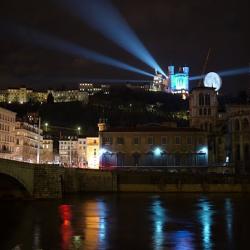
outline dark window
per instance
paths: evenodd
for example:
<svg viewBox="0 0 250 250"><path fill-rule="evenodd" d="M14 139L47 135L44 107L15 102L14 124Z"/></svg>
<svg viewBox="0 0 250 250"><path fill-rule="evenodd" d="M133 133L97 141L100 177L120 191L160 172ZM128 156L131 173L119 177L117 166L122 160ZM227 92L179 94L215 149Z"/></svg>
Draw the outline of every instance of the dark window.
<svg viewBox="0 0 250 250"><path fill-rule="evenodd" d="M205 105L210 106L210 96L211 95L207 94L205 96Z"/></svg>
<svg viewBox="0 0 250 250"><path fill-rule="evenodd" d="M207 115L207 110L208 109L204 108L204 115Z"/></svg>
<svg viewBox="0 0 250 250"><path fill-rule="evenodd" d="M199 137L198 142L201 146L204 142L203 137Z"/></svg>
<svg viewBox="0 0 250 250"><path fill-rule="evenodd" d="M161 143L162 145L166 145L167 143L167 138L166 137L162 137L161 139Z"/></svg>
<svg viewBox="0 0 250 250"><path fill-rule="evenodd" d="M240 146L238 143L236 146L236 158L239 162L241 157L240 152Z"/></svg>
<svg viewBox="0 0 250 250"><path fill-rule="evenodd" d="M175 144L178 144L178 146L181 142L181 140L179 136L176 136L175 139Z"/></svg>
<svg viewBox="0 0 250 250"><path fill-rule="evenodd" d="M238 119L236 119L235 122L235 131L239 131L240 129L240 123Z"/></svg>
<svg viewBox="0 0 250 250"><path fill-rule="evenodd" d="M199 111L199 115L202 115L202 109L200 107Z"/></svg>
<svg viewBox="0 0 250 250"><path fill-rule="evenodd" d="M138 137L134 137L133 140L133 144L135 145L139 145L140 143L140 138Z"/></svg>
<svg viewBox="0 0 250 250"><path fill-rule="evenodd" d="M203 94L199 94L199 106L204 106L204 95Z"/></svg>
<svg viewBox="0 0 250 250"><path fill-rule="evenodd" d="M113 140L112 137L103 137L103 144L112 144Z"/></svg>
<svg viewBox="0 0 250 250"><path fill-rule="evenodd" d="M247 118L244 118L242 125L244 130L245 130L249 129L249 122Z"/></svg>
<svg viewBox="0 0 250 250"><path fill-rule="evenodd" d="M187 144L190 144L188 145L192 144L192 138L193 137L189 136L187 138Z"/></svg>
<svg viewBox="0 0 250 250"><path fill-rule="evenodd" d="M124 138L122 137L117 137L117 144L124 144Z"/></svg>
<svg viewBox="0 0 250 250"><path fill-rule="evenodd" d="M148 137L147 140L147 144L152 145L154 142L153 137Z"/></svg>
<svg viewBox="0 0 250 250"><path fill-rule="evenodd" d="M211 108L208 108L208 114L210 117L211 113Z"/></svg>

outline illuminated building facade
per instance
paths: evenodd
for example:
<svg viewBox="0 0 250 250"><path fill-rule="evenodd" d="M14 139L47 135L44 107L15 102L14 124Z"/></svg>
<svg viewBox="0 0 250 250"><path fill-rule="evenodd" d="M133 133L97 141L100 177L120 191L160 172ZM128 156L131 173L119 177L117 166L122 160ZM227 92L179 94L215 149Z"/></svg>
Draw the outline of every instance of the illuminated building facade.
<svg viewBox="0 0 250 250"><path fill-rule="evenodd" d="M48 94L50 93L52 94L54 98L54 102L73 102L77 101L85 103L88 103L88 94L84 92L77 90L59 90L61 91L48 90Z"/></svg>
<svg viewBox="0 0 250 250"><path fill-rule="evenodd" d="M16 113L0 107L0 158L11 159L13 159L15 150L15 127L16 117Z"/></svg>
<svg viewBox="0 0 250 250"><path fill-rule="evenodd" d="M150 88L151 91L157 91L155 92L163 91L167 91L168 87L168 79L166 79L163 75L156 72L156 76L155 74L152 84Z"/></svg>
<svg viewBox="0 0 250 250"><path fill-rule="evenodd" d="M16 136L16 143L15 160L33 163L36 163L37 161L38 145L40 148L40 153L42 156L43 144L43 139L42 132L41 128L40 131L37 126L24 122L16 122L15 132Z"/></svg>
<svg viewBox="0 0 250 250"><path fill-rule="evenodd" d="M5 94L6 100L6 102L11 103L18 103L22 104L28 102L29 98L33 91L24 87L22 87L18 89L11 88L6 90Z"/></svg>
<svg viewBox="0 0 250 250"><path fill-rule="evenodd" d="M173 66L169 66L168 69L169 84L171 93L186 94L188 94L189 90L189 67L180 67L178 72L175 72L175 67Z"/></svg>
<svg viewBox="0 0 250 250"><path fill-rule="evenodd" d="M41 163L43 163L50 164L54 162L54 155L53 144L53 140L48 138L43 138L42 143L41 161Z"/></svg>
<svg viewBox="0 0 250 250"><path fill-rule="evenodd" d="M98 169L99 167L99 138L97 137L91 137L81 138L73 137L69 137L67 138L59 141L59 151L60 161L64 166L69 167L91 168Z"/></svg>
<svg viewBox="0 0 250 250"><path fill-rule="evenodd" d="M105 94L109 94L110 85L106 84L87 83L87 82L85 83L79 83L79 90L82 92L88 93L88 95L94 95L95 93L102 92Z"/></svg>
<svg viewBox="0 0 250 250"><path fill-rule="evenodd" d="M21 104L29 102L38 102L43 103L47 101L48 94L50 93L52 94L54 98L54 102L72 102L77 101L85 103L88 103L88 94L84 92L77 90L59 90L57 91L53 90L49 90L45 92L40 91L34 91L30 89L25 88L21 87L23 88L12 88L4 90L1 90L0 97L0 102L15 103L19 103Z"/></svg>
<svg viewBox="0 0 250 250"><path fill-rule="evenodd" d="M115 166L189 166L206 165L208 157L207 142L206 132L193 128L183 128L159 126L144 126L133 128L108 128L105 126L99 126L100 150L100 161L102 167Z"/></svg>
<svg viewBox="0 0 250 250"><path fill-rule="evenodd" d="M59 155L61 164L62 164L66 167L76 167L78 164L78 157L77 150L78 142L76 137L72 137L70 136L67 138L59 141Z"/></svg>
<svg viewBox="0 0 250 250"><path fill-rule="evenodd" d="M99 137L87 137L86 140L86 158L88 166L88 168L97 169L99 168L99 148L100 146L99 141Z"/></svg>

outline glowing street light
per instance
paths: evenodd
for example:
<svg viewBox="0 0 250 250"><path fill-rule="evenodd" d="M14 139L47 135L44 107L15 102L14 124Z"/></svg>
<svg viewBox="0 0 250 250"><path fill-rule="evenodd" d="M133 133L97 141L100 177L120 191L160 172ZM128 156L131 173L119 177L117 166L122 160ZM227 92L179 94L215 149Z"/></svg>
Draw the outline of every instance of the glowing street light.
<svg viewBox="0 0 250 250"><path fill-rule="evenodd" d="M80 135L81 129L81 127L79 126L77 127L78 135Z"/></svg>
<svg viewBox="0 0 250 250"><path fill-rule="evenodd" d="M157 147L153 150L154 155L158 157L162 154L162 152L161 148Z"/></svg>
<svg viewBox="0 0 250 250"><path fill-rule="evenodd" d="M45 124L45 130L47 133L48 127L48 122L45 122L44 126Z"/></svg>

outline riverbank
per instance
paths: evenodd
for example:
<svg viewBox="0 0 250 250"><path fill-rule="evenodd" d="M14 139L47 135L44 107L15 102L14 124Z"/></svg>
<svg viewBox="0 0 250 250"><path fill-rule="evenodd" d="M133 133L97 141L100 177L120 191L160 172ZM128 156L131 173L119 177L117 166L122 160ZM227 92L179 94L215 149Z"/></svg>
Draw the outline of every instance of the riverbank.
<svg viewBox="0 0 250 250"><path fill-rule="evenodd" d="M76 169L67 171L64 174L63 194L83 192L178 192L209 192L213 193L234 192L245 192L250 193L250 175L242 175L215 173L171 173L164 171L155 170L143 171L104 171L92 170L80 171Z"/></svg>

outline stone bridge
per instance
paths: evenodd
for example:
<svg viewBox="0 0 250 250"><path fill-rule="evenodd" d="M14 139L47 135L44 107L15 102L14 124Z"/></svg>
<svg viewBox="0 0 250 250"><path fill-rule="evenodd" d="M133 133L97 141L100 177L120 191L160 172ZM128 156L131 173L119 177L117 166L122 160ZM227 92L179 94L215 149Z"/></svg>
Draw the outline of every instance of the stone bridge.
<svg viewBox="0 0 250 250"><path fill-rule="evenodd" d="M116 191L116 175L109 171L90 170L82 169L76 169L64 168L57 165L47 165L33 164L9 160L0 159L0 198L3 196L24 196L28 198L42 199L53 198L61 198L64 193L71 193L91 191Z"/></svg>
<svg viewBox="0 0 250 250"><path fill-rule="evenodd" d="M111 171L69 168L64 168L57 165L46 165L32 164L8 160L0 159L0 197L15 197L24 196L28 198L37 199L62 198L63 194L86 192L179 192L250 192L250 175L237 176L232 173L224 173L224 171L215 172L213 167L207 168L206 172L201 172L193 173L187 170L176 173L170 172L165 169L157 170L148 168L132 169L128 168L124 169L116 169Z"/></svg>

